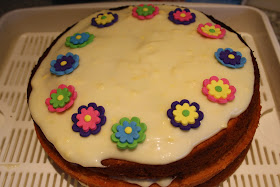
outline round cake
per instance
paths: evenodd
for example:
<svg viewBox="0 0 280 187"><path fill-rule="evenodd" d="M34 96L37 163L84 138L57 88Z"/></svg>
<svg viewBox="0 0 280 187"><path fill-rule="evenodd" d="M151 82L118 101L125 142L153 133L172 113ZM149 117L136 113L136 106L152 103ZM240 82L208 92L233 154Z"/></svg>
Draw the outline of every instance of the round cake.
<svg viewBox="0 0 280 187"><path fill-rule="evenodd" d="M57 38L45 52L32 72L27 92L30 111L34 122L37 135L43 147L49 156L58 166L85 185L92 186L158 185L167 186L213 186L219 184L235 171L246 155L258 124L260 115L259 72L253 53L239 34L223 23L198 11L182 7L148 4L134 6L129 6L96 12L67 29Z"/></svg>

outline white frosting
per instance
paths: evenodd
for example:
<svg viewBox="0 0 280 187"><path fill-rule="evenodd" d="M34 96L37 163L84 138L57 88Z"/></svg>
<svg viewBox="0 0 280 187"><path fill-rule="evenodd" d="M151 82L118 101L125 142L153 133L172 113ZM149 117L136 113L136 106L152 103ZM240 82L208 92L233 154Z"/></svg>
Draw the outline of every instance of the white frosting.
<svg viewBox="0 0 280 187"><path fill-rule="evenodd" d="M242 113L249 105L253 92L254 75L252 62L249 49L241 42L235 34L228 31L223 39L211 39L203 37L196 30L199 23L211 22L205 15L197 11L190 10L196 14L196 22L186 26L182 25L177 25L168 20L168 13L176 8L168 6L159 6L160 12L153 19L141 21L131 15L132 7L119 11L110 11L119 15L119 21L110 27L98 28L90 25L92 17L95 17L98 13L93 14L80 22L60 38L43 61L32 80L32 90L29 101L32 117L40 127L47 138L56 148L63 158L70 162L77 163L86 167L102 167L101 161L110 158L122 159L147 164L167 164L184 157L198 144L212 136L227 126L228 120ZM119 150L116 144L111 141L110 137L112 133L111 128L113 124L118 123L121 118L126 117L131 118L137 116L147 125L146 140L133 150ZM105 106L107 121L98 134L84 138L72 130L73 123L71 117L81 105L86 105L92 102ZM191 102L197 102L204 115L200 128L183 131L171 125L170 120L166 114L172 102L181 100L186 98ZM214 75L220 78L227 78L236 88L236 97L233 101L223 105L211 102L201 93L203 79L208 79ZM62 114L49 112L44 100L49 97L50 91L57 88L61 84L74 85L78 95L73 106ZM67 51L80 56L80 65L72 74L61 76L57 76L50 73L50 62L60 54L66 55ZM223 66L215 59L214 54L218 48L229 48L240 52L248 60L242 69L233 69ZM88 32L95 35L94 41L83 48L73 49L65 46L66 37L78 32ZM101 11L106 14L109 11Z"/></svg>

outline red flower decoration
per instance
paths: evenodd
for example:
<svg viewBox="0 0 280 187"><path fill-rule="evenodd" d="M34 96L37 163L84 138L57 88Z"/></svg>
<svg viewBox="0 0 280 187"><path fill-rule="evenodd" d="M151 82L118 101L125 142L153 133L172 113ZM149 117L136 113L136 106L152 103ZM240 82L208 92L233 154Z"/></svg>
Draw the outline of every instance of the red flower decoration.
<svg viewBox="0 0 280 187"><path fill-rule="evenodd" d="M159 8L151 4L146 5L140 4L142 5L138 5L138 6L133 8L132 13L133 16L141 20L147 19L151 19L152 18L159 13Z"/></svg>
<svg viewBox="0 0 280 187"><path fill-rule="evenodd" d="M203 82L203 86L202 91L205 96L207 96L208 100L222 104L224 104L228 102L233 100L235 98L236 88L230 84L228 80L224 78L220 79L218 77L214 76L213 76L209 78L211 79L205 79Z"/></svg>
<svg viewBox="0 0 280 187"><path fill-rule="evenodd" d="M73 105L74 101L75 100L77 96L77 92L75 90L74 86L71 85L67 86L63 84L62 84L60 85L59 85L58 89L55 89L51 90L50 94L50 98L47 98L45 101L45 102L47 106L49 111L52 112L57 112L59 113L64 111L71 107ZM57 90L60 89L62 90L67 89L71 94L70 98L69 102L66 103L63 107L59 107L55 108L53 106L50 102L52 98L51 95L53 94L57 94Z"/></svg>
<svg viewBox="0 0 280 187"><path fill-rule="evenodd" d="M77 126L83 129L83 131L88 132L90 130L95 130L97 128L97 124L99 124L101 120L100 117L99 119L100 114L98 110L93 109L93 107L89 107L88 109L84 108L81 110L81 114L77 114L76 119L77 117L78 123L77 121Z"/></svg>

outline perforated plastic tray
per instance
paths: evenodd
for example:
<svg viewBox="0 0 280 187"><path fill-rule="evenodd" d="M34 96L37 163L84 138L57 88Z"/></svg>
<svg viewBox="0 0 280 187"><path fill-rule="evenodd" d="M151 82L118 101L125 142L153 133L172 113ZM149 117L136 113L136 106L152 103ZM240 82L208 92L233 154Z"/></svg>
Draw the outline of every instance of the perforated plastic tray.
<svg viewBox="0 0 280 187"><path fill-rule="evenodd" d="M68 26L74 23L83 17L97 10L112 7L116 7L131 3L100 3L49 7L18 10L7 14L0 19L0 54L1 58L0 67L0 186L25 186L29 187L36 186L80 186L80 184L55 166L45 153L37 139L26 101L26 89L31 71L40 56L56 36ZM262 113L259 127L245 160L237 171L219 186L237 187L241 186L248 187L273 187L280 186L280 143L279 102L279 83L280 78L279 59L280 49L267 17L263 13L256 9L249 7L226 5L191 4L181 3L171 3L173 4L186 6L200 10L217 18L230 25L242 35L255 52L261 73L261 93Z"/></svg>

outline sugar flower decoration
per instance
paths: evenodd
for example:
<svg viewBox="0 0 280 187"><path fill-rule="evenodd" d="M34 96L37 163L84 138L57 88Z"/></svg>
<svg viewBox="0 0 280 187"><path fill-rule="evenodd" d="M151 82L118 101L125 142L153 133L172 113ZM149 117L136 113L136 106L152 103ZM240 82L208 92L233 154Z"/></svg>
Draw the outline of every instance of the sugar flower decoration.
<svg viewBox="0 0 280 187"><path fill-rule="evenodd" d="M61 55L63 54L58 55L56 60L52 60L50 64L51 66L50 71L51 73L59 76L72 73L78 66L79 64L79 56L75 54L75 55L69 52L64 56L65 55Z"/></svg>
<svg viewBox="0 0 280 187"><path fill-rule="evenodd" d="M94 37L95 37L94 35L87 32L83 32L85 33L76 33L72 36L67 37L66 40L65 45L71 48L80 48L84 47L93 41Z"/></svg>
<svg viewBox="0 0 280 187"><path fill-rule="evenodd" d="M62 84L60 85L59 85L58 89L55 89L51 90L50 94L50 98L48 98L45 100L45 104L47 105L49 111L52 112L58 112L58 113L62 112L66 110L72 106L77 96L77 92L75 90L74 86L71 85L67 86L63 84Z"/></svg>
<svg viewBox="0 0 280 187"><path fill-rule="evenodd" d="M171 104L171 108L167 111L167 115L169 119L170 117L170 121L173 126L178 127L182 130L189 130L192 128L196 128L200 126L201 125L201 121L204 117L204 115L202 111L200 111L200 107L198 103L195 102L191 103L187 100L185 99L183 100L179 101L181 102L176 101Z"/></svg>
<svg viewBox="0 0 280 187"><path fill-rule="evenodd" d="M177 24L189 25L191 23L195 22L196 15L193 13L191 13L189 9L185 9L183 10L179 8L177 8L173 11L171 11L170 10L168 19L174 23Z"/></svg>
<svg viewBox="0 0 280 187"><path fill-rule="evenodd" d="M221 27L220 25L216 24L217 25L213 25L210 23L206 23L205 25L201 24L198 25L197 31L202 35L209 38L215 39L219 39L223 38L226 32L226 30L222 28Z"/></svg>
<svg viewBox="0 0 280 187"><path fill-rule="evenodd" d="M219 48L215 54L216 59L222 64L225 66L232 68L239 68L243 67L246 62L246 58L241 56L243 55L240 52L232 50L231 48L227 48L225 49Z"/></svg>
<svg viewBox="0 0 280 187"><path fill-rule="evenodd" d="M138 143L142 143L145 139L146 137L145 132L147 128L146 124L145 123L141 123L139 118L135 117L133 117L130 121L129 119L124 117L125 118L120 119L119 123L117 123L112 126L112 130L113 134L111 136L111 140L116 143L117 143L117 147L120 149L126 149L126 148L130 149L134 149L137 147Z"/></svg>
<svg viewBox="0 0 280 187"><path fill-rule="evenodd" d="M88 106L83 105L78 108L78 113L74 113L72 116L72 120L74 123L72 127L73 131L78 132L79 132L81 137L87 137L91 134L95 135L96 134L100 132L101 128L106 122L105 110L102 106L98 106L94 103L89 103Z"/></svg>
<svg viewBox="0 0 280 187"><path fill-rule="evenodd" d="M93 17L91 21L91 25L95 26L99 28L102 28L107 27L112 25L118 21L118 15L116 14L111 13L113 12L108 12L106 13L102 13L97 15L97 17Z"/></svg>
<svg viewBox="0 0 280 187"><path fill-rule="evenodd" d="M203 93L210 101L215 102L222 104L224 104L228 102L233 100L235 97L236 88L230 84L228 80L224 78L220 79L218 77L214 76L213 76L209 78L211 79L205 79L203 82L203 86L202 91Z"/></svg>
<svg viewBox="0 0 280 187"><path fill-rule="evenodd" d="M154 4L150 4L146 5L142 4L141 5L137 5L139 6L133 8L132 13L133 16L141 20L150 19L157 15L159 12L159 8L153 5Z"/></svg>

